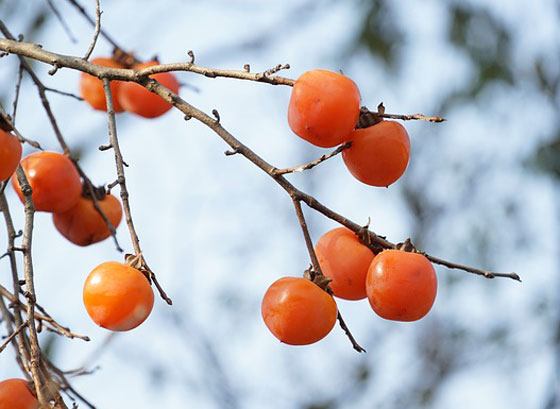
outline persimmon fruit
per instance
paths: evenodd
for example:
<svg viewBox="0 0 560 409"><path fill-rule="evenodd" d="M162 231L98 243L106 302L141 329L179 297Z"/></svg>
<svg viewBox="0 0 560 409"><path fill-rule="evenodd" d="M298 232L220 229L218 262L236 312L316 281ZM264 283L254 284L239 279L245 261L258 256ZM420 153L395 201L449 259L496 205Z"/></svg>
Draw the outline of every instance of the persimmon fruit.
<svg viewBox="0 0 560 409"><path fill-rule="evenodd" d="M306 345L319 341L329 333L335 324L337 317L337 306L332 296L307 279L294 277L283 277L272 284L266 292L262 300L261 311L265 324L275 337L284 343L292 345Z"/></svg>
<svg viewBox="0 0 560 409"><path fill-rule="evenodd" d="M94 206L93 200L82 196L74 206L65 212L57 213L53 213L53 221L55 226L60 233L71 242L80 246L85 246L102 241L111 235L109 228L102 217L97 211ZM102 199L97 201L100 208L105 214L115 229L119 224L122 217L122 208L119 201L112 195L108 194Z"/></svg>
<svg viewBox="0 0 560 409"><path fill-rule="evenodd" d="M93 108L97 110L106 111L107 109L105 92L104 91L103 82L98 78L86 73L82 73L80 80L80 90L82 98ZM124 110L119 101L118 97L122 83L124 82L118 81L111 81L110 86L113 102L114 111L117 113L123 112ZM112 68L126 68L126 67L113 59L109 58L98 57L90 61L91 63L105 67Z"/></svg>
<svg viewBox="0 0 560 409"><path fill-rule="evenodd" d="M428 259L421 254L396 250L385 250L377 255L370 265L366 281L366 291L372 309L381 317L389 320L404 321L415 321L424 317L432 308L437 292L437 278L434 268Z"/></svg>
<svg viewBox="0 0 560 409"><path fill-rule="evenodd" d="M8 379L0 382L0 409L39 409L39 402L30 389L27 381L23 379Z"/></svg>
<svg viewBox="0 0 560 409"><path fill-rule="evenodd" d="M10 133L0 129L0 182L8 179L15 171L21 159L22 153L22 149L21 144L16 136Z"/></svg>
<svg viewBox="0 0 560 409"><path fill-rule="evenodd" d="M384 120L374 125L363 129L358 129L352 132L350 139L352 143L351 147L344 150L342 154L345 165L354 177L365 184L381 187L389 186L400 178L406 170L409 161L410 151L410 140L406 129L397 121Z"/></svg>
<svg viewBox="0 0 560 409"><path fill-rule="evenodd" d="M147 118L154 118L163 115L173 106L159 96L149 91L139 84L132 82L125 82L121 84L118 96L118 100L123 108L128 111ZM168 72L151 75L149 76L176 94L178 93L180 85L174 75ZM149 67L160 64L156 61L145 62L131 67L135 69L140 69Z"/></svg>
<svg viewBox="0 0 560 409"><path fill-rule="evenodd" d="M294 133L314 145L321 147L333 147L347 141L348 136L354 129L357 123L360 112L360 105L361 97L357 86L352 80L341 74L325 70L316 69L304 73L296 80L292 91L288 109L288 123Z"/></svg>
<svg viewBox="0 0 560 409"><path fill-rule="evenodd" d="M343 227L334 229L326 233L320 238L315 247L315 251L323 274L332 280L329 284L335 296L349 300L358 300L367 297L365 283L369 266L376 255L370 249L361 243L355 233L348 229Z"/></svg>
<svg viewBox="0 0 560 409"><path fill-rule="evenodd" d="M71 160L62 154L55 152L41 151L27 156L21 161L21 165L26 175L32 190L32 199L36 210L56 213L61 212L65 212L76 204L81 196L82 186L79 174ZM12 177L12 183L15 190L21 201L24 202L24 198L19 183L15 174Z"/></svg>
<svg viewBox="0 0 560 409"><path fill-rule="evenodd" d="M114 331L127 331L135 328L147 319L153 307L154 301L154 294L148 279L138 270L126 264L112 261L102 263L91 271L85 282L83 292L83 299L86 310L93 321L101 327Z"/></svg>

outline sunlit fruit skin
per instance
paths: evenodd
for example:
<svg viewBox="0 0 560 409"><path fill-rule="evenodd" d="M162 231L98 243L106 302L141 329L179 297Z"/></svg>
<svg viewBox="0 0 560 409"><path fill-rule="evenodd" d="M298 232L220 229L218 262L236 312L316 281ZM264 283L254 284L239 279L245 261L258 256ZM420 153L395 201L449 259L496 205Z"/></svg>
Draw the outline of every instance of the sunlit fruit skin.
<svg viewBox="0 0 560 409"><path fill-rule="evenodd" d="M126 82L121 85L119 96L119 101L122 107L126 110L147 118L154 118L162 115L171 109L172 105L167 102L157 95L149 91L139 84L132 82ZM176 94L178 93L180 85L174 75L169 72L155 74L149 76ZM156 60L133 66L134 69L141 69L160 64Z"/></svg>
<svg viewBox="0 0 560 409"><path fill-rule="evenodd" d="M26 380L20 379L8 379L0 382L0 409L38 409L40 405L38 400L32 393Z"/></svg>
<svg viewBox="0 0 560 409"><path fill-rule="evenodd" d="M370 127L356 130L351 135L352 146L344 150L342 154L345 165L355 178L368 185L382 187L389 186L400 178L406 170L409 161L410 151L410 141L407 131L399 122L384 120Z"/></svg>
<svg viewBox="0 0 560 409"><path fill-rule="evenodd" d="M154 296L153 291L146 277L137 269L118 262L105 262L96 267L88 276L84 285L83 300L87 311L92 320L101 327L114 331L127 331L136 327L146 320L152 310L154 302Z"/></svg>
<svg viewBox="0 0 560 409"><path fill-rule="evenodd" d="M288 110L288 123L294 133L314 145L321 147L332 147L347 141L349 135L356 126L360 111L360 104L361 98L358 88L354 82L341 74L329 71L317 69L306 72L300 76L294 84Z"/></svg>
<svg viewBox="0 0 560 409"><path fill-rule="evenodd" d="M275 337L284 343L292 345L305 345L314 343L325 337L332 330L337 318L337 305L331 296L309 280L303 278L285 277L276 281L269 287L264 296L261 307L262 316L266 325Z"/></svg>
<svg viewBox="0 0 560 409"><path fill-rule="evenodd" d="M370 266L366 280L366 291L371 306L378 315L385 319L399 321L415 321L424 317L432 308L437 292L437 279L435 271L429 260L421 254L394 250L385 250L376 256Z"/></svg>
<svg viewBox="0 0 560 409"><path fill-rule="evenodd" d="M103 82L99 79L86 73L82 73L80 80L80 90L82 98L93 108L97 110L107 111L106 98L103 86ZM117 113L123 112L124 110L119 102L118 96L122 82L118 81L111 81L110 86L113 102L114 111ZM110 58L99 57L90 61L91 63L105 67L112 68L125 68L123 65Z"/></svg>
<svg viewBox="0 0 560 409"><path fill-rule="evenodd" d="M0 129L0 181L6 181L14 173L21 159L22 153L22 149L21 144L15 135Z"/></svg>
<svg viewBox="0 0 560 409"><path fill-rule="evenodd" d="M60 233L71 242L80 246L87 246L91 244L99 242L109 237L111 233L107 225L95 208L93 202L90 198L81 197L75 206L65 212L53 214L53 221L55 226ZM113 195L108 195L103 199L98 201L98 205L115 228L119 225L122 217L122 209L119 201Z"/></svg>
<svg viewBox="0 0 560 409"><path fill-rule="evenodd" d="M365 281L369 267L375 256L371 250L360 242L357 236L350 230L346 228L336 228L326 233L320 238L315 247L315 251L323 274L332 280L329 285L335 296L349 300L358 300L366 297Z"/></svg>
<svg viewBox="0 0 560 409"><path fill-rule="evenodd" d="M31 154L22 160L21 165L26 175L32 189L32 199L36 211L43 211L56 213L66 211L75 205L81 196L82 186L79 175L72 161L60 153L43 151ZM12 177L12 184L22 203L24 203L24 197L15 173Z"/></svg>

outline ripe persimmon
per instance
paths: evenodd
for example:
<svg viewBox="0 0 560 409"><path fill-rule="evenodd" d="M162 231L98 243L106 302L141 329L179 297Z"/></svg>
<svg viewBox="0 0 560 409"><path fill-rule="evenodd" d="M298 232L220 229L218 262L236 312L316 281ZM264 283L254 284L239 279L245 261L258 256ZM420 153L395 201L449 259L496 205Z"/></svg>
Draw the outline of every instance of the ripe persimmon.
<svg viewBox="0 0 560 409"><path fill-rule="evenodd" d="M360 103L361 99L359 91L355 83L350 79L341 74L329 71L316 69L306 72L299 77L293 86L288 111L288 123L294 133L314 145L321 147L332 147L347 141L348 135L355 129L360 112Z"/></svg>
<svg viewBox="0 0 560 409"><path fill-rule="evenodd" d="M0 382L0 409L39 409L39 402L30 389L27 381L23 379L8 379Z"/></svg>
<svg viewBox="0 0 560 409"><path fill-rule="evenodd" d="M173 106L159 96L149 91L139 84L132 82L126 82L121 84L118 96L121 106L126 110L147 118L154 118L163 115ZM173 74L168 72L151 75L150 77L159 82L159 83L177 94L179 90L180 85ZM136 65L132 68L137 69L145 68L160 64L156 61L152 61Z"/></svg>
<svg viewBox="0 0 560 409"><path fill-rule="evenodd" d="M353 142L351 147L344 150L342 154L345 165L353 176L365 184L382 187L389 186L400 178L407 168L410 154L410 141L406 129L399 123L395 121L384 120L370 127L353 131L349 139Z"/></svg>
<svg viewBox="0 0 560 409"><path fill-rule="evenodd" d="M82 186L79 175L72 161L62 154L54 152L43 151L30 154L21 161L21 165L26 175L32 189L32 199L36 211L57 212L63 212L69 209L75 205L81 196ZM12 177L12 184L21 201L24 202L24 197L15 173Z"/></svg>
<svg viewBox="0 0 560 409"><path fill-rule="evenodd" d="M315 251L323 274L333 280L328 284L332 290L334 295L340 298L351 300L358 300L366 297L365 282L369 266L376 255L370 249L361 243L356 235L350 230L346 228L336 228L326 233L320 238L315 247Z"/></svg>
<svg viewBox="0 0 560 409"><path fill-rule="evenodd" d="M261 307L262 316L266 325L275 337L284 343L292 345L307 345L318 341L325 337L332 329L337 319L337 306L332 296L307 279L292 277L285 277L276 281L269 287L264 296Z"/></svg>
<svg viewBox="0 0 560 409"><path fill-rule="evenodd" d="M111 261L103 263L91 271L84 284L83 295L84 304L89 315L94 322L104 328L115 331L127 331L136 327L146 320L152 310L154 302L154 293L146 276L138 270L126 264Z"/></svg>
<svg viewBox="0 0 560 409"><path fill-rule="evenodd" d="M83 72L80 79L80 89L81 95L90 106L97 110L107 111L106 98L102 81L96 77ZM124 111L123 107L120 105L118 96L122 82L118 81L111 81L110 85L113 102L114 111L117 113ZM124 68L126 67L113 59L109 58L98 57L90 61L91 63L105 67L112 68Z"/></svg>
<svg viewBox="0 0 560 409"><path fill-rule="evenodd" d="M92 199L88 198L82 196L74 206L65 212L57 213L53 213L53 222L58 231L72 243L82 246L86 246L103 240L110 236L111 232L102 217L95 208ZM119 201L113 196L109 194L102 199L97 203L115 229L119 224L122 217L122 209Z"/></svg>
<svg viewBox="0 0 560 409"><path fill-rule="evenodd" d="M8 179L15 171L21 159L22 151L21 144L16 136L10 133L0 129L0 182Z"/></svg>
<svg viewBox="0 0 560 409"><path fill-rule="evenodd" d="M371 306L376 313L383 318L390 320L403 321L413 321L421 319L429 312L434 302L437 291L437 278L434 268L428 259L423 254L394 250L385 250L377 255L369 267L366 283L367 295Z"/></svg>

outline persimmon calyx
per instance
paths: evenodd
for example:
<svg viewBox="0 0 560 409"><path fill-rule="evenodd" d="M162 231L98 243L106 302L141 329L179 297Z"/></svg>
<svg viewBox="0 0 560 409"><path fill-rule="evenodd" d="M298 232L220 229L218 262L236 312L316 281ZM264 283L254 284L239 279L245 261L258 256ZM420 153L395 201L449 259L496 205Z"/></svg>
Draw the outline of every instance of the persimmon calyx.
<svg viewBox="0 0 560 409"><path fill-rule="evenodd" d="M329 285L332 279L322 274L320 274L313 270L311 265L308 269L306 269L303 275L304 278L312 282L326 292L332 295L333 293Z"/></svg>
<svg viewBox="0 0 560 409"><path fill-rule="evenodd" d="M404 242L398 243L395 247L396 250L407 252L422 254L421 252L417 250L415 246L412 243L411 239L407 238Z"/></svg>

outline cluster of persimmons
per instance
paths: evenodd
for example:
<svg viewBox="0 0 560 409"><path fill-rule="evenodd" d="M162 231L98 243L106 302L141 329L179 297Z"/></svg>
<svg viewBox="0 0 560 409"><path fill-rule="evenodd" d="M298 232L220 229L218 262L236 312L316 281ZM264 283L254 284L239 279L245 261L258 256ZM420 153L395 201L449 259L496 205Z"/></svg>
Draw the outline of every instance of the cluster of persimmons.
<svg viewBox="0 0 560 409"><path fill-rule="evenodd" d="M367 297L372 308L379 316L389 320L406 321L419 320L429 312L435 300L437 289L437 279L434 268L425 256L416 252L393 249L374 254L371 249L360 241L358 235L346 228L337 228L324 234L314 248L322 274L327 277L328 287L322 288L306 278L284 277L273 283L265 293L261 308L263 318L270 331L283 343L294 345L304 345L313 343L325 337L334 326L338 316L337 305L332 295L346 300L359 300ZM383 120L372 126L362 129L356 129L360 112L360 94L355 82L341 74L322 70L312 70L301 75L294 85L289 105L288 122L294 133L316 146L331 147L351 142L350 146L342 151L344 163L354 177L366 184L374 186L388 186L400 178L407 168L410 150L410 141L405 129L399 122Z"/></svg>
<svg viewBox="0 0 560 409"><path fill-rule="evenodd" d="M293 345L303 345L313 343L325 337L334 326L339 312L334 297L350 300L368 299L374 311L383 318L401 321L415 321L426 315L433 305L437 289L436 273L426 257L413 251L388 250L375 254L348 228L337 228L324 234L315 246L315 253L327 285L321 286L309 278L284 277L272 284L266 292L262 304L262 316L268 328L282 342ZM288 123L295 134L318 147L331 147L352 142L342 153L344 163L354 177L368 185L386 187L397 181L407 168L410 150L409 136L401 123L385 120L364 129L356 129L360 112L360 93L355 83L344 75L324 70L314 70L304 73L295 83L288 108ZM42 151L30 155L21 160L22 150L19 139L10 132L1 130L0 135L0 182L11 178L14 189L24 203L25 199L15 171L20 163L31 188L35 211L52 212L55 228L66 238L77 245L85 246L104 240L112 234L98 208L102 210L107 220L116 228L122 219L122 209L118 200L104 189L97 189L87 185L68 156L59 153ZM138 257L129 257L125 263L111 261L102 263L91 271L85 282L83 296L85 307L92 320L100 326L113 331L127 331L140 325L150 314L155 299L150 281L138 262ZM111 81L114 112L128 111L147 118L155 118L169 111L171 105L139 84L129 82ZM10 379L0 382L0 409L37 409L38 403L25 380ZM106 98L102 83L99 79L84 73L80 82L81 96L96 110L107 110ZM150 76L174 92L178 92L179 84L172 73L161 73ZM114 68L130 68L111 58L96 58L91 63ZM153 61L130 67L143 68L158 64Z"/></svg>

